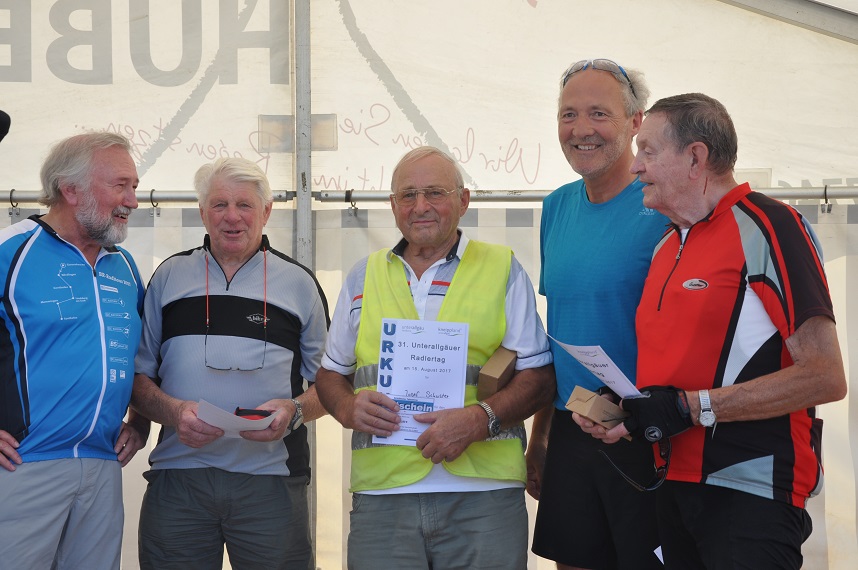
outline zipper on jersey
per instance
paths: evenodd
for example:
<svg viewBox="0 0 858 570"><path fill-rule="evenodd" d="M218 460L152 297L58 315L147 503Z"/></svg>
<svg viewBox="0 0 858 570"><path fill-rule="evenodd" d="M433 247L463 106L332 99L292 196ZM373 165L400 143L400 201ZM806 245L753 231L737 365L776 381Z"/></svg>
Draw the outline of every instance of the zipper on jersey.
<svg viewBox="0 0 858 570"><path fill-rule="evenodd" d="M662 303L666 288L672 277L679 263L683 249L692 228L689 228L684 237L678 226L674 226L676 234L680 241L679 247L675 256L674 264L666 278L662 286L657 307L657 311L661 311Z"/></svg>
<svg viewBox="0 0 858 570"><path fill-rule="evenodd" d="M109 254L102 248L92 266L94 299L100 328L102 371L102 388L97 401L89 428L87 432L73 447L73 454L75 458L79 457L79 448L94 432L101 414L101 409L106 391L108 375L108 361L106 341L106 328L101 301L99 288L97 266L100 261Z"/></svg>

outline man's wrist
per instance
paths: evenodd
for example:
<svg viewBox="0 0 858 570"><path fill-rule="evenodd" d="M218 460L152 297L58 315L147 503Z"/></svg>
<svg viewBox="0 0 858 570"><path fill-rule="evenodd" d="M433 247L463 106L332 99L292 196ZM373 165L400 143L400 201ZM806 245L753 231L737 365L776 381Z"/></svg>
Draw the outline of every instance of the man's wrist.
<svg viewBox="0 0 858 570"><path fill-rule="evenodd" d="M690 416L692 420L695 425L699 425L699 417L701 410L699 399L699 391L686 391L688 406L689 406Z"/></svg>
<svg viewBox="0 0 858 570"><path fill-rule="evenodd" d="M173 409L172 420L172 426L175 427L179 426L182 422L184 415L186 409L190 409L192 405L191 401L187 401L175 399L175 405Z"/></svg>
<svg viewBox="0 0 858 570"><path fill-rule="evenodd" d="M687 392L683 390L677 390L677 405L680 415L685 418L691 418L693 423L693 417L691 414L690 406Z"/></svg>

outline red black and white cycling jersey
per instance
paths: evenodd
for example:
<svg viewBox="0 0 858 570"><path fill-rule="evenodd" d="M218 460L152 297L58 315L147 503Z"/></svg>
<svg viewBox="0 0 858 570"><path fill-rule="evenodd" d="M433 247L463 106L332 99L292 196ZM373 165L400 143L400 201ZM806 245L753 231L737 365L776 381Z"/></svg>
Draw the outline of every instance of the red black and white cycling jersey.
<svg viewBox="0 0 858 570"><path fill-rule="evenodd" d="M675 228L657 245L635 321L639 345L637 386L671 385L688 390L710 389L745 382L792 365L792 359L784 343L806 320L816 316L834 317L819 245L807 221L792 207L755 192L745 183L728 192L710 215L683 232ZM672 438L672 459L667 478L671 480L709 484L732 488L803 507L808 497L817 493L823 479L820 458L821 423L812 407L773 419L717 424L714 429L697 426Z"/></svg>

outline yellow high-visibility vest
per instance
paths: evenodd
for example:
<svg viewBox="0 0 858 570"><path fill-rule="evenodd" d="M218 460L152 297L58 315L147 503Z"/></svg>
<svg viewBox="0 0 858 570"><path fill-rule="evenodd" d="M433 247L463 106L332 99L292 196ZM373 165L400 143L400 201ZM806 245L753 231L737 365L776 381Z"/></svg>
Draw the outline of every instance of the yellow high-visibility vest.
<svg viewBox="0 0 858 570"><path fill-rule="evenodd" d="M438 321L469 323L469 332L465 395L465 406L475 404L479 369L500 345L506 331L505 298L513 251L506 247L470 240L451 282L437 317ZM387 250L381 250L368 257L359 328L356 344L357 369L355 375L355 393L367 389L376 390L382 318L418 320L418 316L406 278L406 272L402 261ZM351 492L392 488L412 484L424 478L431 470L432 464L416 447L372 444L370 434L354 431L352 441ZM525 443L523 425L503 432L495 438L471 444L458 459L442 464L450 473L460 476L526 482L526 470L523 453Z"/></svg>

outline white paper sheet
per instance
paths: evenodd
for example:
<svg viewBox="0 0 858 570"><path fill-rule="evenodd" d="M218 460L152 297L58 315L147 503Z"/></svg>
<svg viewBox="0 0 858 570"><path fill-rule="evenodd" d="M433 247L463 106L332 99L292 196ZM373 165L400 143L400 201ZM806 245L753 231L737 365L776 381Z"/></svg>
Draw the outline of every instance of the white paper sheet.
<svg viewBox="0 0 858 570"><path fill-rule="evenodd" d="M233 413L222 409L204 400L200 400L198 407L197 417L201 420L224 431L224 437L237 438L241 438L239 431L255 431L265 429L270 426L277 414L273 414L263 419L250 419L243 417L237 416Z"/></svg>
<svg viewBox="0 0 858 570"><path fill-rule="evenodd" d="M591 346L578 346L566 344L550 336L550 338L565 350L592 373L609 388L622 398L630 398L639 397L642 395L632 383L599 345Z"/></svg>
<svg viewBox="0 0 858 570"><path fill-rule="evenodd" d="M373 436L373 443L414 446L418 437L429 425L413 420L413 415L427 412L464 407L465 372L467 363L468 323L462 323L395 319L383 319L377 390L396 401L400 407L400 430L387 437Z"/></svg>

